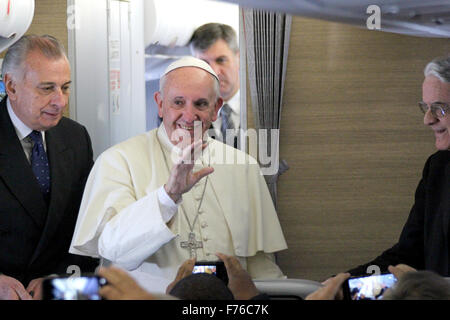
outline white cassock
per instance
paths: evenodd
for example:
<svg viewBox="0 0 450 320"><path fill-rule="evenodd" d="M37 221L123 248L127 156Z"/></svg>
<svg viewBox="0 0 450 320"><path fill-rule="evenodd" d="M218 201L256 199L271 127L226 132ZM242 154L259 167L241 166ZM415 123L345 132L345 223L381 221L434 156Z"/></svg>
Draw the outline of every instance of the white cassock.
<svg viewBox="0 0 450 320"><path fill-rule="evenodd" d="M181 203L175 204L165 193L163 186L168 180L172 161L171 151L174 147L170 141L162 124L159 128L140 135L114 146L102 153L96 161L86 185L70 249L71 253L104 258L125 269L145 288L152 292L164 292L168 284L174 280L179 266L190 257L190 250L181 247L181 243L187 241L191 225L197 241L202 241L203 247L196 249L197 261L216 260L215 252L236 256L254 279L283 278L283 274L274 261L273 253L287 248L285 240L270 195L259 167L254 159L240 151L208 137L208 145L194 167L194 172L208 165L214 167L214 172L201 180L188 192L183 194ZM203 195L204 200L198 209ZM198 217L193 224L198 211Z"/></svg>

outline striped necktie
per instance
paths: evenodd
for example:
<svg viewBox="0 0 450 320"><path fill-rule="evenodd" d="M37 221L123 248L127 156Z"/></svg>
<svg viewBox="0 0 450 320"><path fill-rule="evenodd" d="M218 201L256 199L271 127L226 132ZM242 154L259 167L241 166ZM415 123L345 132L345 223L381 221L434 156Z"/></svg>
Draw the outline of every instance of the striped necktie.
<svg viewBox="0 0 450 320"><path fill-rule="evenodd" d="M232 110L230 106L228 104L224 104L221 109L221 120L222 118L221 130L223 141L225 144L226 142L226 130L229 129L234 129L234 125L232 120L231 117Z"/></svg>

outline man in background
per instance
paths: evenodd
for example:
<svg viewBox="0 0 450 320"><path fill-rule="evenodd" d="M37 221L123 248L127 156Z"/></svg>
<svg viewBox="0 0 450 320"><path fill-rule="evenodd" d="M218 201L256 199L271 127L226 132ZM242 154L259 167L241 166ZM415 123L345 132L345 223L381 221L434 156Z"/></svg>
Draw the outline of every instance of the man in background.
<svg viewBox="0 0 450 320"><path fill-rule="evenodd" d="M239 70L239 48L236 33L233 28L225 24L213 23L209 23L199 27L194 33L190 41L190 45L191 51L194 56L207 62L219 77L220 85L220 93L224 102L222 107L219 111L218 119L212 124L217 138L220 137L223 142L235 147L237 147L237 141L236 136L240 127L240 93ZM226 130L235 135L226 138Z"/></svg>

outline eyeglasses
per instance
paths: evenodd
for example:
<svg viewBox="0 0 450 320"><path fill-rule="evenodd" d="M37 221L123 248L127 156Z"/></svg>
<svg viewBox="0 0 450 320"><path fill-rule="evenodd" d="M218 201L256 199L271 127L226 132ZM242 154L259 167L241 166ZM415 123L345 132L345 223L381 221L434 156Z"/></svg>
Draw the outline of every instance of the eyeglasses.
<svg viewBox="0 0 450 320"><path fill-rule="evenodd" d="M435 118L442 118L450 114L450 108L449 104L440 102L436 102L432 103L429 107L425 102L421 101L418 103L419 107L424 114L430 109L432 114Z"/></svg>

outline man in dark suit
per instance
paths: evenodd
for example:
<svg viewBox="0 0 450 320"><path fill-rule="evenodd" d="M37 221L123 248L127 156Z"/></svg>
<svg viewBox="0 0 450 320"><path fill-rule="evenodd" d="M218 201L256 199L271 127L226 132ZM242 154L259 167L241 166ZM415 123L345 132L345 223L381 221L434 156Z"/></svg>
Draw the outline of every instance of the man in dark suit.
<svg viewBox="0 0 450 320"><path fill-rule="evenodd" d="M0 299L21 299L40 298L42 278L51 274L64 274L73 270L84 272L94 271L98 263L94 259L69 254L68 251L76 220L85 183L93 163L92 147L88 133L84 127L69 119L63 117L63 112L67 106L70 89L70 66L63 48L56 39L50 36L24 36L10 47L3 61L2 72L7 95L0 103Z"/></svg>
<svg viewBox="0 0 450 320"><path fill-rule="evenodd" d="M430 127L435 137L435 146L439 150L428 158L424 168L422 178L416 190L415 201L397 244L385 251L375 260L348 271L353 274L365 274L369 265L378 265L382 271L386 271L389 265L406 264L418 269L430 270L446 277L450 277L450 178L450 56L443 58L437 58L427 65L424 72L425 78L422 88L422 100L418 105L424 114L424 124Z"/></svg>

